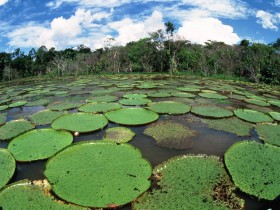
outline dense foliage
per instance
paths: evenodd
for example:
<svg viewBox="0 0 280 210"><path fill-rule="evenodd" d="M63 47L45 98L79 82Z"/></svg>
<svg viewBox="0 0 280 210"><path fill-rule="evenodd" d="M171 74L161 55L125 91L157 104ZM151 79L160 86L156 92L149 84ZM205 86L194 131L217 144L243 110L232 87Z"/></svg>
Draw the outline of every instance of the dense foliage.
<svg viewBox="0 0 280 210"><path fill-rule="evenodd" d="M18 48L14 52L10 53L4 52L0 53L0 80L11 80L17 78L46 75L53 77L75 75L73 76L105 72L115 73L124 72L168 72L172 75L181 72L204 76L213 76L222 74L228 77L242 77L254 82L262 82L276 85L280 84L280 37L272 44L251 43L247 40L243 40L237 45L228 45L222 42L208 40L204 45L190 43L189 41L177 36L173 34L174 28L170 28L170 23L166 25L166 30L159 30L151 34L147 37L134 42L130 42L124 46L118 46L113 38L108 38L105 43L105 47L100 49L92 50L84 45L59 51L54 48L48 49L43 46L36 50L33 48L27 54Z"/></svg>

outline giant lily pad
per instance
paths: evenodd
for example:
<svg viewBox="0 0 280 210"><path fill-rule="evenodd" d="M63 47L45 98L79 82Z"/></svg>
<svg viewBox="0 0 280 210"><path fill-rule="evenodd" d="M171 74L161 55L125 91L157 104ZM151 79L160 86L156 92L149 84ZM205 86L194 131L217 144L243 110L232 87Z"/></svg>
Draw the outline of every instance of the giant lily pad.
<svg viewBox="0 0 280 210"><path fill-rule="evenodd" d="M113 102L119 99L118 98L118 97L110 95L105 95L101 96L97 96L93 97L87 99L86 102Z"/></svg>
<svg viewBox="0 0 280 210"><path fill-rule="evenodd" d="M45 99L40 99L35 101L29 102L26 104L24 105L27 106L31 106L29 107L34 106L43 106L48 104L49 102L49 100Z"/></svg>
<svg viewBox="0 0 280 210"><path fill-rule="evenodd" d="M131 129L123 127L114 127L106 130L105 137L104 135L103 140L108 141L110 141L118 143L125 143L131 140L132 140L135 135L135 134Z"/></svg>
<svg viewBox="0 0 280 210"><path fill-rule="evenodd" d="M68 147L51 158L46 165L45 175L53 187L53 191L60 197L67 201L84 206L95 207L106 207L123 205L132 201L150 187L150 183L149 179L152 170L148 161L142 158L139 150L128 144L117 144L113 143L92 141L92 142L81 143ZM110 174L113 176L108 176Z"/></svg>
<svg viewBox="0 0 280 210"><path fill-rule="evenodd" d="M195 95L190 93L184 92L175 92L177 93L172 93L172 97L173 96L181 98L194 98L197 96Z"/></svg>
<svg viewBox="0 0 280 210"><path fill-rule="evenodd" d="M255 123L268 122L273 122L273 119L268 115L264 113L258 111L246 109L236 109L238 110L234 110L234 114L241 119L246 121Z"/></svg>
<svg viewBox="0 0 280 210"><path fill-rule="evenodd" d="M97 113L102 113L119 109L121 108L121 105L118 103L110 103L102 102L96 103L97 102L93 103L88 103L78 108L78 110L82 112Z"/></svg>
<svg viewBox="0 0 280 210"><path fill-rule="evenodd" d="M30 123L29 121L23 120L14 120L8 122L2 126L0 128L0 140L8 140L17 136L21 134L34 128L35 126Z"/></svg>
<svg viewBox="0 0 280 210"><path fill-rule="evenodd" d="M18 102L14 102L8 106L11 108L18 107L25 105L27 102L28 101L16 101Z"/></svg>
<svg viewBox="0 0 280 210"><path fill-rule="evenodd" d="M206 98L215 99L226 99L229 97L215 93L199 93L199 96Z"/></svg>
<svg viewBox="0 0 280 210"><path fill-rule="evenodd" d="M0 111L7 110L5 109L10 108L6 105L2 105L1 107L0 105Z"/></svg>
<svg viewBox="0 0 280 210"><path fill-rule="evenodd" d="M192 108L188 105L182 103L171 101L163 101L161 102L157 102L149 103L148 106L149 109L158 113L163 114L183 114L188 113L191 109Z"/></svg>
<svg viewBox="0 0 280 210"><path fill-rule="evenodd" d="M280 112L269 112L269 114L274 120L279 121L280 121Z"/></svg>
<svg viewBox="0 0 280 210"><path fill-rule="evenodd" d="M105 116L111 121L119 124L128 125L141 125L149 123L155 121L159 118L159 115L156 113L152 111L141 108L123 108L121 109L105 113Z"/></svg>
<svg viewBox="0 0 280 210"><path fill-rule="evenodd" d="M195 156L191 155L187 156L176 157L169 160L156 167L153 171L154 188L150 192L146 192L133 203L134 210L142 209L155 210L186 209L241 209L245 203L242 200L237 198L233 192L234 188L223 166L218 157L212 156L209 157L205 156Z"/></svg>
<svg viewBox="0 0 280 210"><path fill-rule="evenodd" d="M12 177L14 173L16 165L15 159L14 158L8 150L0 148L0 184L0 189L6 184L7 184ZM1 206L1 201L0 203L0 208Z"/></svg>
<svg viewBox="0 0 280 210"><path fill-rule="evenodd" d="M155 98L161 98L168 97L172 96L168 93L164 92L152 92L154 93L150 93L149 92L148 97Z"/></svg>
<svg viewBox="0 0 280 210"><path fill-rule="evenodd" d="M56 200L50 193L51 187L49 183L45 180L41 181L33 181L23 180L12 184L3 189L0 193L0 206L3 210L24 209L41 209L64 210L82 210L82 209L86 210L87 208L82 207L73 205L65 204L61 201Z"/></svg>
<svg viewBox="0 0 280 210"><path fill-rule="evenodd" d="M119 100L119 103L123 105L132 106L138 106L145 105L152 102L151 100L146 98L132 99L128 98L130 99L123 99Z"/></svg>
<svg viewBox="0 0 280 210"><path fill-rule="evenodd" d="M225 163L234 182L236 186L240 188L244 192L262 199L273 200L280 195L280 171L278 166L280 165L280 148L267 144L262 144L254 142L244 141L243 142L239 142L230 147L230 148L225 154Z"/></svg>
<svg viewBox="0 0 280 210"><path fill-rule="evenodd" d="M171 121L164 121L162 122L158 122L152 125L145 129L144 134L145 134L154 138L159 145L165 147L169 148L182 149L187 149L192 147L192 142L191 137L194 137L197 133L197 132L187 127L175 122Z"/></svg>
<svg viewBox="0 0 280 210"><path fill-rule="evenodd" d="M208 117L213 118L218 118L229 117L233 115L233 113L229 110L216 106L204 105L199 105L197 106L192 106L191 112L200 116Z"/></svg>
<svg viewBox="0 0 280 210"><path fill-rule="evenodd" d="M49 105L48 108L51 110L55 111L59 111L73 109L80 107L82 104L81 102L67 101L58 101L60 102L55 102Z"/></svg>
<svg viewBox="0 0 280 210"><path fill-rule="evenodd" d="M273 145L280 146L280 125L274 124L259 124L256 126L256 130L261 139L265 142Z"/></svg>
<svg viewBox="0 0 280 210"><path fill-rule="evenodd" d="M30 118L33 124L38 125L45 125L50 124L56 119L66 114L67 113L62 112L47 110L43 110L38 112L37 112L30 116Z"/></svg>
<svg viewBox="0 0 280 210"><path fill-rule="evenodd" d="M101 114L81 113L75 113L71 114L68 114L58 118L51 123L52 128L57 129L63 129L75 132L83 133L88 132L95 131L103 128L108 124L108 120Z"/></svg>
<svg viewBox="0 0 280 210"><path fill-rule="evenodd" d="M0 125L2 125L6 122L7 116L6 118L6 113L2 113L1 115L0 113Z"/></svg>
<svg viewBox="0 0 280 210"><path fill-rule="evenodd" d="M244 99L245 102L256 105L261 106L270 106L270 104L264 101L256 99Z"/></svg>
<svg viewBox="0 0 280 210"><path fill-rule="evenodd" d="M39 129L37 130L33 130L23 134L13 139L8 145L8 149L13 155L17 161L31 161L45 159L50 157L63 148L71 144L73 140L73 136L69 133L65 131L57 131L53 129Z"/></svg>
<svg viewBox="0 0 280 210"><path fill-rule="evenodd" d="M145 94L127 94L123 95L124 98L133 99L142 99L147 97L147 95Z"/></svg>

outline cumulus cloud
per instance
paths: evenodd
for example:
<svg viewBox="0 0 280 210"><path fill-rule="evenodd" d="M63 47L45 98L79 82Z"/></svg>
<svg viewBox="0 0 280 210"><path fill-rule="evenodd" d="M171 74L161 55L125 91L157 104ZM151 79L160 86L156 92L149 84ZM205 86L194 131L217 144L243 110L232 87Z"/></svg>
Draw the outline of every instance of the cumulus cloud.
<svg viewBox="0 0 280 210"><path fill-rule="evenodd" d="M277 24L279 24L280 22L280 13L274 14L272 14L268 12L262 11L264 10L259 10L258 12L257 10L256 17L258 18L257 23L261 24L263 28L267 29L278 30Z"/></svg>
<svg viewBox="0 0 280 210"><path fill-rule="evenodd" d="M0 0L0 6L1 6L7 3L9 1L7 0Z"/></svg>
<svg viewBox="0 0 280 210"><path fill-rule="evenodd" d="M215 18L208 17L202 18L204 17L200 18L195 17L195 18L188 19L183 22L182 26L178 30L178 35L182 36L186 39L192 42L202 44L209 40L216 41L220 41L230 45L235 44L240 40L239 36L235 33L234 34L233 29L232 27L228 25L224 25L221 21Z"/></svg>

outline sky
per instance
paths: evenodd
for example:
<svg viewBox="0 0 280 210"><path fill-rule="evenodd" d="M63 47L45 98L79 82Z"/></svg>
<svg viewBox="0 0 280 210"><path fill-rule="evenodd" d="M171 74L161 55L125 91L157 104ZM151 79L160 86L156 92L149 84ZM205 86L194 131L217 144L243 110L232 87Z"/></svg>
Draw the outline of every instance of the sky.
<svg viewBox="0 0 280 210"><path fill-rule="evenodd" d="M243 39L247 39L252 42L256 42L268 44L273 42L280 38L280 0L253 0L249 1L235 0L177 0L173 1L169 0L136 0L0 0L0 52L11 52L18 48L27 51L34 47L36 49L42 46L46 46L49 50L52 46L57 50L62 50L67 48L76 47L82 44L94 50L103 47L108 43L109 38L115 38L114 45L124 45L129 42L138 40L150 36L148 34L164 28L164 23L170 21L175 25L176 29L174 37L177 39L186 39L193 43L204 44L207 40L221 41L231 45L237 44Z"/></svg>

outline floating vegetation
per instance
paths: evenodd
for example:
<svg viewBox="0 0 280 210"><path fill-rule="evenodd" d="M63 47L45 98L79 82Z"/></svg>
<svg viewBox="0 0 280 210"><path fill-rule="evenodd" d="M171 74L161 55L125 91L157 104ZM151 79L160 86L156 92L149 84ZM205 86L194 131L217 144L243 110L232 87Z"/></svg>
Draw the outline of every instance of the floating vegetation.
<svg viewBox="0 0 280 210"><path fill-rule="evenodd" d="M16 101L18 102L14 102L9 105L9 108L13 108L22 106L28 103L26 102L28 101Z"/></svg>
<svg viewBox="0 0 280 210"><path fill-rule="evenodd" d="M14 120L8 122L2 126L0 128L0 140L8 140L17 136L34 128L35 126L30 122L26 120Z"/></svg>
<svg viewBox="0 0 280 210"><path fill-rule="evenodd" d="M172 93L172 96L182 98L194 98L197 96L195 95L190 93L184 92L175 92L177 93Z"/></svg>
<svg viewBox="0 0 280 210"><path fill-rule="evenodd" d="M236 109L235 111L234 109L234 114L239 118L246 121L255 123L268 122L273 122L273 119L268 115L264 113L258 111L247 109Z"/></svg>
<svg viewBox="0 0 280 210"><path fill-rule="evenodd" d="M261 106L270 106L270 104L264 101L256 99L244 99L245 102L256 105Z"/></svg>
<svg viewBox="0 0 280 210"><path fill-rule="evenodd" d="M50 124L56 119L62 116L68 113L63 112L47 110L43 110L38 112L37 112L31 115L30 118L31 122L36 125L45 125Z"/></svg>
<svg viewBox="0 0 280 210"><path fill-rule="evenodd" d="M274 120L279 121L280 121L280 112L268 112L268 113Z"/></svg>
<svg viewBox="0 0 280 210"><path fill-rule="evenodd" d="M160 116L156 113L152 111L144 109L145 108L123 108L121 109L105 113L105 116L112 122L124 125L141 125L150 123L156 121L159 117Z"/></svg>
<svg viewBox="0 0 280 210"><path fill-rule="evenodd" d="M228 97L234 99L239 100L243 100L247 97L240 95L235 94L231 94L229 95L228 96Z"/></svg>
<svg viewBox="0 0 280 210"><path fill-rule="evenodd" d="M55 102L49 105L48 108L49 109L55 111L61 111L66 110L75 109L81 106L82 104L81 102L67 101L58 101L60 102Z"/></svg>
<svg viewBox="0 0 280 210"><path fill-rule="evenodd" d="M238 136L250 136L250 133L253 128L253 126L251 123L245 122L235 117L231 117L233 118L219 119L203 119L203 122L206 123L209 128L212 128L218 130L229 132L234 134Z"/></svg>
<svg viewBox="0 0 280 210"><path fill-rule="evenodd" d="M6 110L6 109L10 107L6 105L2 105L1 107L0 105L0 111Z"/></svg>
<svg viewBox="0 0 280 210"><path fill-rule="evenodd" d="M75 113L71 114L68 114L58 118L51 123L52 128L57 129L62 129L74 132L84 133L89 132L95 131L103 128L108 124L108 120L101 114L81 113Z"/></svg>
<svg viewBox="0 0 280 210"><path fill-rule="evenodd" d="M4 188L0 193L0 200L1 206L3 210L22 209L42 209L65 210L85 210L88 209L83 207L67 204L62 201L57 200L50 194L51 188L50 184L45 180L33 181L23 180L12 184Z"/></svg>
<svg viewBox="0 0 280 210"><path fill-rule="evenodd" d="M270 104L275 106L280 107L280 100L271 100L267 102L270 103Z"/></svg>
<svg viewBox="0 0 280 210"><path fill-rule="evenodd" d="M199 93L199 96L206 98L215 99L226 99L229 97L222 95L221 95L217 93Z"/></svg>
<svg viewBox="0 0 280 210"><path fill-rule="evenodd" d="M280 125L274 124L259 124L256 126L256 130L261 139L266 143L268 143L276 146L280 146Z"/></svg>
<svg viewBox="0 0 280 210"><path fill-rule="evenodd" d="M45 99L40 99L35 101L29 102L26 104L24 105L27 106L31 106L29 107L34 106L44 106L48 104L49 102L49 100Z"/></svg>
<svg viewBox="0 0 280 210"><path fill-rule="evenodd" d="M150 99L144 98L139 98L137 99L123 99L119 100L119 103L123 105L132 106L138 106L145 105L152 102Z"/></svg>
<svg viewBox="0 0 280 210"><path fill-rule="evenodd" d="M119 89L115 88L110 88L112 89L104 89L96 90L89 92L93 95L105 95L113 93L117 91Z"/></svg>
<svg viewBox="0 0 280 210"><path fill-rule="evenodd" d="M87 103L92 102L114 102L118 100L118 97L110 95L102 95L104 96L99 96L91 97L87 99L86 98L86 102L89 102Z"/></svg>
<svg viewBox="0 0 280 210"><path fill-rule="evenodd" d="M172 95L169 93L164 92L160 91L162 92L156 92L150 93L149 92L148 97L155 98L162 98L169 97Z"/></svg>
<svg viewBox="0 0 280 210"><path fill-rule="evenodd" d="M176 88L177 90L187 92L198 92L201 90L199 88L195 87L180 87Z"/></svg>
<svg viewBox="0 0 280 210"><path fill-rule="evenodd" d="M244 201L240 199L233 193L235 188L231 182L219 158L214 156L205 156L201 155L197 156L191 155L183 156L173 158L157 166L153 171L153 182L154 182L152 190L141 195L133 204L133 209L137 210L140 209L159 210L182 209L241 209L244 205Z"/></svg>
<svg viewBox="0 0 280 210"><path fill-rule="evenodd" d="M158 113L163 114L183 114L187 113L191 110L191 106L179 102L169 101L164 101L160 102L157 102L149 103L147 108Z"/></svg>
<svg viewBox="0 0 280 210"><path fill-rule="evenodd" d="M8 149L13 155L17 161L25 162L28 161L40 160L45 159L50 157L65 147L71 144L73 140L73 137L71 133L64 131L59 131L52 129L39 129L37 130L33 130L23 134L13 139L9 144Z"/></svg>
<svg viewBox="0 0 280 210"><path fill-rule="evenodd" d="M16 165L16 163L14 158L10 152L8 150L0 148L0 185L0 189L7 184L12 177L15 171ZM0 208L2 203L0 201Z"/></svg>
<svg viewBox="0 0 280 210"><path fill-rule="evenodd" d="M133 99L142 99L147 97L147 95L145 94L141 94L137 93L139 94L127 94L123 95L124 98Z"/></svg>
<svg viewBox="0 0 280 210"><path fill-rule="evenodd" d="M239 142L230 147L230 148L225 154L225 163L234 182L237 187L244 192L257 197L261 199L274 200L279 196L280 192L280 171L278 166L280 165L280 148L267 144L261 144L256 142L242 141L244 142Z"/></svg>
<svg viewBox="0 0 280 210"><path fill-rule="evenodd" d="M163 121L152 124L149 127L145 129L144 134L145 134L154 138L159 145L165 147L169 148L182 149L187 149L192 147L193 141L190 139L198 134L197 133L196 131L189 128L178 123L171 121Z"/></svg>
<svg viewBox="0 0 280 210"><path fill-rule="evenodd" d="M117 143L126 143L133 139L134 136L136 135L131 129L123 127L114 127L106 130L105 135L103 138L103 140L107 141L111 141Z"/></svg>
<svg viewBox="0 0 280 210"><path fill-rule="evenodd" d="M233 113L229 110L216 106L206 105L198 105L196 106L192 106L191 112L197 115L205 117L216 118L220 118L229 117L233 116Z"/></svg>
<svg viewBox="0 0 280 210"><path fill-rule="evenodd" d="M94 102L92 103L88 103L78 108L78 110L82 112L95 113L104 113L110 111L116 110L121 108L122 107L119 103L101 102Z"/></svg>
<svg viewBox="0 0 280 210"><path fill-rule="evenodd" d="M51 184L56 195L65 200L79 205L91 207L100 207L104 208L109 207L114 204L115 207L129 203L149 188L150 184L149 178L151 174L152 170L150 163L146 160L142 158L140 151L134 147L128 144L117 144L108 142L96 141L77 143L72 146L68 147L57 154L48 161L46 165L45 175ZM108 176L109 173L113 176Z"/></svg>
<svg viewBox="0 0 280 210"><path fill-rule="evenodd" d="M6 113L2 113L1 115L0 113L0 126L4 124L5 124L7 118L7 114Z"/></svg>

